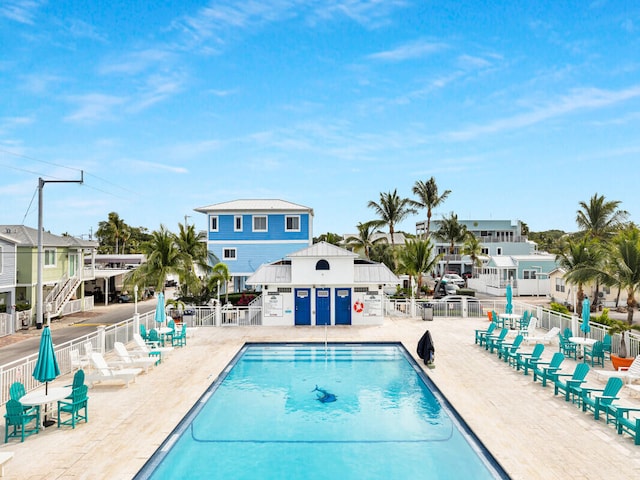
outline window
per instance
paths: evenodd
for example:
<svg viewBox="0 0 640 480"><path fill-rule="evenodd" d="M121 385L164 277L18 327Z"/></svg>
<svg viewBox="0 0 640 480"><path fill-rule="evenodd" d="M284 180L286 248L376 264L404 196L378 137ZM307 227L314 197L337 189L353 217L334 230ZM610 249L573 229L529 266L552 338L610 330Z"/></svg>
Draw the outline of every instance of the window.
<svg viewBox="0 0 640 480"><path fill-rule="evenodd" d="M299 232L300 230L300 217L298 216L286 216L285 219L285 227L286 231L292 231Z"/></svg>
<svg viewBox="0 0 640 480"><path fill-rule="evenodd" d="M236 255L237 253L235 248L224 248L223 251L223 258L226 260L234 260L236 259Z"/></svg>
<svg viewBox="0 0 640 480"><path fill-rule="evenodd" d="M535 271L524 270L523 273L523 279L536 279L536 271L534 270Z"/></svg>
<svg viewBox="0 0 640 480"><path fill-rule="evenodd" d="M502 249L501 247L497 247L496 250L496 255L502 255Z"/></svg>
<svg viewBox="0 0 640 480"><path fill-rule="evenodd" d="M328 261L321 259L316 264L316 270L329 270L330 268Z"/></svg>
<svg viewBox="0 0 640 480"><path fill-rule="evenodd" d="M253 216L253 231L267 231L267 217L265 216Z"/></svg>
<svg viewBox="0 0 640 480"><path fill-rule="evenodd" d="M243 230L243 217L241 216L235 216L234 219L234 231L239 232Z"/></svg>
<svg viewBox="0 0 640 480"><path fill-rule="evenodd" d="M56 249L54 248L45 248L44 251L44 266L55 266L56 264Z"/></svg>
<svg viewBox="0 0 640 480"><path fill-rule="evenodd" d="M219 231L218 230L218 217L216 216L211 216L210 219L210 231L215 232Z"/></svg>
<svg viewBox="0 0 640 480"><path fill-rule="evenodd" d="M565 290L565 286L564 279L560 278L556 278L556 282L555 289L557 292L564 292Z"/></svg>
<svg viewBox="0 0 640 480"><path fill-rule="evenodd" d="M489 255L489 248L485 247L481 247L481 254L484 255Z"/></svg>

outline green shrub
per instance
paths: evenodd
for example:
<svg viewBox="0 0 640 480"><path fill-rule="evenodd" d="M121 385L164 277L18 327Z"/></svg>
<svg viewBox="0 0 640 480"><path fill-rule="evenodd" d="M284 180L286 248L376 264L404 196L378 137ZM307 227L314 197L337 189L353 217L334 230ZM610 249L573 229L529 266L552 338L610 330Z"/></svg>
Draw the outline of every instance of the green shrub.
<svg viewBox="0 0 640 480"><path fill-rule="evenodd" d="M551 311L569 315L570 313L569 309L564 305L555 302L551 302L550 307Z"/></svg>
<svg viewBox="0 0 640 480"><path fill-rule="evenodd" d="M32 309L30 303L26 302L17 302L15 306L16 311L24 311Z"/></svg>
<svg viewBox="0 0 640 480"><path fill-rule="evenodd" d="M609 317L609 308L604 308L601 314L602 315L591 316L590 319L592 322L607 326L610 326L614 320Z"/></svg>

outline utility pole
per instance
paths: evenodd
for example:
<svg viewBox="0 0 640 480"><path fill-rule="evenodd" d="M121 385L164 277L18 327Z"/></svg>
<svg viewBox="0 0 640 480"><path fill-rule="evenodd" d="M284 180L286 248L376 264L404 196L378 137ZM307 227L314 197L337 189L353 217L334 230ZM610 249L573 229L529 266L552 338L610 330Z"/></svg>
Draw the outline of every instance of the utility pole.
<svg viewBox="0 0 640 480"><path fill-rule="evenodd" d="M43 325L43 265L44 261L43 256L43 242L42 238L43 232L43 188L46 183L83 183L83 171L81 170L81 176L80 180L45 180L39 177L38 190L38 212L37 251L37 293L36 302L36 325L38 329L42 329Z"/></svg>

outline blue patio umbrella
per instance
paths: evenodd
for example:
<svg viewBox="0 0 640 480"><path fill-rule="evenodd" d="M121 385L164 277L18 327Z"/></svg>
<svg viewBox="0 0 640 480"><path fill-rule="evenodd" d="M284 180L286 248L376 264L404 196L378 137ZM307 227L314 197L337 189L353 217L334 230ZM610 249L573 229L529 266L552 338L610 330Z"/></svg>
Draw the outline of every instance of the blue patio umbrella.
<svg viewBox="0 0 640 480"><path fill-rule="evenodd" d="M36 362L33 373L33 377L40 382L45 383L45 395L48 394L48 383L56 378L60 375L60 372L57 360L55 354L49 326L48 324L43 330L41 338L37 362ZM51 425L55 422L46 419L46 409L45 411L45 419L43 423L46 427Z"/></svg>
<svg viewBox="0 0 640 480"><path fill-rule="evenodd" d="M590 302L588 297L585 297L583 301L582 308L582 323L580 329L584 334L585 338L590 331L590 326L589 322L590 318Z"/></svg>
<svg viewBox="0 0 640 480"><path fill-rule="evenodd" d="M513 296L511 283L508 283L506 287L506 301L507 301L505 309L505 313L509 314L513 313L512 296L512 294Z"/></svg>
<svg viewBox="0 0 640 480"><path fill-rule="evenodd" d="M157 296L157 304L155 312L155 316L154 318L159 327L163 325L166 322L165 304L164 294L161 291Z"/></svg>

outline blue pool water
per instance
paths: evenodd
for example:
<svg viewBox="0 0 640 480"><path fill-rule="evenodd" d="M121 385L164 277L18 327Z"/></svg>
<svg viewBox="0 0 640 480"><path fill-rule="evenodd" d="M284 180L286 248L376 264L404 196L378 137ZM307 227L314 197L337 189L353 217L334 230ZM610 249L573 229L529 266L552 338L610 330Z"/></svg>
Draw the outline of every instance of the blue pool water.
<svg viewBox="0 0 640 480"><path fill-rule="evenodd" d="M476 439L402 346L398 344L319 345L252 344L245 346L138 474L138 479L323 479L474 479L509 478L502 469ZM335 396L324 403L318 399L322 394L316 387Z"/></svg>

